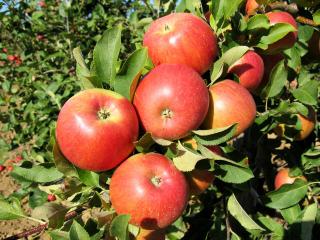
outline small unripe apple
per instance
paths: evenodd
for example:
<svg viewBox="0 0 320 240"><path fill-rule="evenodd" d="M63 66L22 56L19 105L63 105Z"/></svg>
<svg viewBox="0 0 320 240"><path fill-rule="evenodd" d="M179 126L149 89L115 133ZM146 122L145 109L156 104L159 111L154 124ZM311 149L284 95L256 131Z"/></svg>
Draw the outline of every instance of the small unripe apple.
<svg viewBox="0 0 320 240"><path fill-rule="evenodd" d="M240 84L246 88L251 92L252 92L257 89L260 85L263 77L264 71L264 64L262 59L258 54L253 51L250 51L246 53L228 69L228 73L232 73L238 76Z"/></svg>
<svg viewBox="0 0 320 240"><path fill-rule="evenodd" d="M290 177L289 175L290 169L288 168L282 168L277 174L275 178L275 188L276 190L280 188L282 185L286 184L290 184L294 183L295 179L301 179L305 181L307 181L307 180L304 176Z"/></svg>
<svg viewBox="0 0 320 240"><path fill-rule="evenodd" d="M293 26L296 30L296 31L288 33L288 34L281 39L272 44L268 46L268 48L265 52L269 54L274 54L278 53L283 50L290 48L294 45L297 39L298 35L298 28L297 24L295 20L289 13L280 11L276 11L278 12L270 12L266 13L266 15L270 21L270 25L274 25L278 23L287 23Z"/></svg>

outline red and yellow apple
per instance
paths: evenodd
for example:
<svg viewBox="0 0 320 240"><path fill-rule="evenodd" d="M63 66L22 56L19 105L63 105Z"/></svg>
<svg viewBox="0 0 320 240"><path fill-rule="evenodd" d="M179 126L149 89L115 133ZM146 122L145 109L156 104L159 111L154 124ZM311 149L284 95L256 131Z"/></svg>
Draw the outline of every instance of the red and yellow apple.
<svg viewBox="0 0 320 240"><path fill-rule="evenodd" d="M254 0L247 0L245 8L246 14L249 16L254 15L259 7L259 4Z"/></svg>
<svg viewBox="0 0 320 240"><path fill-rule="evenodd" d="M148 153L146 154L139 154L132 156L121 164L116 170L111 178L110 189L110 197L112 205L118 214L131 214L130 223L149 230L156 229L161 229L168 226L181 216L187 204L189 193L188 185L184 176L173 164L169 159L162 155L157 153Z"/></svg>
<svg viewBox="0 0 320 240"><path fill-rule="evenodd" d="M148 47L148 52L152 61L155 66L165 63L183 64L191 67L201 74L209 70L217 54L217 42L215 34L206 21L190 13L172 13L172 14L159 18L152 23L144 36L143 43L144 46Z"/></svg>
<svg viewBox="0 0 320 240"><path fill-rule="evenodd" d="M79 92L69 99L62 108L59 114L57 122L56 134L57 142L62 153L68 160L81 169L96 171L102 171L111 169L127 158L134 148L134 142L137 140L139 128L137 115L133 106L128 100L119 94L112 91L101 89L90 89Z"/></svg>
<svg viewBox="0 0 320 240"><path fill-rule="evenodd" d="M136 90L133 103L136 108L142 124L145 130L151 133L154 137L171 140L182 138L189 134L191 130L197 129L201 124L207 114L209 103L209 93L204 81L198 73L188 66L180 64L163 64L156 67L143 78Z"/></svg>
<svg viewBox="0 0 320 240"><path fill-rule="evenodd" d="M238 83L234 81L230 80L223 80L213 85L209 88L210 96L210 103L208 113L204 121L203 126L205 129L209 129L222 128L237 123L236 131L234 136L237 136L241 133L245 131L254 121L256 114L256 105L254 100L249 91L244 87Z"/></svg>
<svg viewBox="0 0 320 240"><path fill-rule="evenodd" d="M295 179L301 179L305 181L307 181L307 180L304 176L300 176L294 177L289 176L290 169L288 168L282 168L277 174L275 178L275 188L276 190L280 188L282 185L286 184L290 184L294 183Z"/></svg>
<svg viewBox="0 0 320 240"><path fill-rule="evenodd" d="M288 33L288 34L281 39L272 44L268 46L268 48L265 52L269 54L275 54L283 50L293 47L297 39L298 35L298 28L297 24L295 20L289 13L280 11L275 11L277 12L269 12L265 14L268 18L271 26L276 24L279 23L287 23L292 25L296 30L296 31Z"/></svg>
<svg viewBox="0 0 320 240"><path fill-rule="evenodd" d="M257 89L260 85L263 77L264 71L264 64L262 59L258 54L253 51L249 51L246 53L228 69L228 73L232 73L238 76L240 84L246 88L251 92L252 92Z"/></svg>

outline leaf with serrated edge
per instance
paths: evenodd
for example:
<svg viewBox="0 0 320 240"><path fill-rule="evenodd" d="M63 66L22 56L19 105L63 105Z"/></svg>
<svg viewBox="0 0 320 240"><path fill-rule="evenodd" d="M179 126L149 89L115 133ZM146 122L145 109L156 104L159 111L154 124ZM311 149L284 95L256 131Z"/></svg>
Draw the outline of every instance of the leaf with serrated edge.
<svg viewBox="0 0 320 240"><path fill-rule="evenodd" d="M309 105L317 105L318 101L318 93L319 81L315 80L310 80L308 83L292 91L292 95L298 100L303 103Z"/></svg>
<svg viewBox="0 0 320 240"><path fill-rule="evenodd" d="M199 154L188 149L182 145L180 141L179 141L177 146L178 154L177 153L178 156L173 158L174 165L176 166L178 170L185 172L187 172L192 171L195 167L198 161L205 159L206 159L206 157Z"/></svg>
<svg viewBox="0 0 320 240"><path fill-rule="evenodd" d="M68 211L67 208L59 204L51 202L47 203L43 205L35 208L32 213L32 217L39 219L49 220L49 227L55 228L59 228L63 224L65 215Z"/></svg>
<svg viewBox="0 0 320 240"><path fill-rule="evenodd" d="M229 183L233 183L238 184L243 183L249 180L254 177L254 176L251 170L247 167L243 167L232 163L233 164L216 164L215 167L215 176L221 180L222 181Z"/></svg>
<svg viewBox="0 0 320 240"><path fill-rule="evenodd" d="M261 28L265 29L269 29L270 26L269 21L267 16L263 14L257 14L250 18L247 24L247 28L249 31L252 30L261 29Z"/></svg>
<svg viewBox="0 0 320 240"><path fill-rule="evenodd" d="M239 223L246 229L250 230L254 230L265 231L265 229L260 226L255 222L253 220L245 211L237 200L234 194L232 194L229 199L227 205L228 210L232 216L236 218Z"/></svg>
<svg viewBox="0 0 320 240"><path fill-rule="evenodd" d="M117 215L113 220L110 226L110 235L114 237L116 237L120 240L127 240L131 239L129 237L128 226L130 218L130 215Z"/></svg>
<svg viewBox="0 0 320 240"><path fill-rule="evenodd" d="M21 205L18 199L14 198L13 198L11 204L3 200L0 200L0 220L10 220L17 219L25 217L25 215L21 207Z"/></svg>
<svg viewBox="0 0 320 240"><path fill-rule="evenodd" d="M268 201L265 205L271 208L278 209L282 209L287 208L294 205L300 201L306 195L307 191L307 183L304 181L300 179L296 179L294 183L292 184L285 184L275 191L269 192L266 196L268 200Z"/></svg>
<svg viewBox="0 0 320 240"><path fill-rule="evenodd" d="M93 63L94 68L92 70L96 76L101 82L105 82L113 88L114 86L114 81L116 74L116 65L118 57L120 52L121 42L121 27L115 27L110 29L109 29L104 32L101 38L96 45L93 52Z"/></svg>
<svg viewBox="0 0 320 240"><path fill-rule="evenodd" d="M72 225L70 229L69 236L70 239L75 240L90 240L90 237L86 230L76 221L74 220Z"/></svg>
<svg viewBox="0 0 320 240"><path fill-rule="evenodd" d="M288 208L282 209L280 211L281 214L285 221L286 221L290 224L291 224L298 220L299 216L301 212L301 210L299 204L297 204Z"/></svg>
<svg viewBox="0 0 320 240"><path fill-rule="evenodd" d="M120 71L116 77L114 86L114 90L125 97L129 100L131 101L133 98L133 94L138 83L139 77L146 63L148 57L148 53L146 48L142 48L135 51L134 53L130 55Z"/></svg>
<svg viewBox="0 0 320 240"><path fill-rule="evenodd" d="M261 38L260 43L264 44L269 45L276 42L281 39L289 33L291 32L295 32L296 30L297 29L290 24L286 23L278 23L272 26L268 35Z"/></svg>
<svg viewBox="0 0 320 240"><path fill-rule="evenodd" d="M266 217L262 216L257 219L263 224L263 225L276 235L282 237L283 237L284 233L284 229L282 225L277 222L273 219L269 217Z"/></svg>
<svg viewBox="0 0 320 240"><path fill-rule="evenodd" d="M232 139L236 130L237 124L236 124L231 125L226 127L206 130L200 130L192 131L193 135L194 133L194 138L197 142L206 146L211 146L218 145Z"/></svg>

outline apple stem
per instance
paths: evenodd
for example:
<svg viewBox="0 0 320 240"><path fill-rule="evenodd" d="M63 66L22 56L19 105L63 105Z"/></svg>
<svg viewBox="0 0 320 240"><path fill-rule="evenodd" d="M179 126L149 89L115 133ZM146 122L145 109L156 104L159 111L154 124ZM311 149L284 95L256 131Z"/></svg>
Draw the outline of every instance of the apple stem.
<svg viewBox="0 0 320 240"><path fill-rule="evenodd" d="M111 115L110 111L104 108L103 108L99 110L97 114L99 119L102 120L106 120L107 118L111 116Z"/></svg>
<svg viewBox="0 0 320 240"><path fill-rule="evenodd" d="M172 118L173 113L172 112L171 110L167 108L168 109L164 109L161 114L163 117L167 119L168 118Z"/></svg>
<svg viewBox="0 0 320 240"><path fill-rule="evenodd" d="M152 182L154 186L159 187L161 185L162 179L159 177L155 176L151 178L151 182Z"/></svg>

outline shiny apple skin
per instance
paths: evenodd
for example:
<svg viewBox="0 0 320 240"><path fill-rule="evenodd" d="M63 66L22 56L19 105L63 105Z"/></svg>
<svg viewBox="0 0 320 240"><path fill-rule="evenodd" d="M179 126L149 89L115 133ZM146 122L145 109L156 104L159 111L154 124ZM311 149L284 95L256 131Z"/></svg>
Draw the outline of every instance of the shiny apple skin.
<svg viewBox="0 0 320 240"><path fill-rule="evenodd" d="M183 173L176 169L172 162L162 155L157 153L149 153L145 154L138 154L131 157L122 163L116 170L111 178L110 189L110 196L112 205L118 214L130 214L131 218L130 223L148 230L165 228L171 224L181 216L187 204L189 196L189 191L187 183Z"/></svg>
<svg viewBox="0 0 320 240"><path fill-rule="evenodd" d="M152 61L155 66L165 63L171 63L184 64L191 67L201 74L209 70L217 54L217 42L216 37L211 27L202 19L189 13L172 13L172 14L159 18L152 23L144 36L143 43L144 46L148 47L148 52Z"/></svg>
<svg viewBox="0 0 320 240"><path fill-rule="evenodd" d="M209 103L209 93L204 81L198 73L191 68L187 66L179 64L163 64L156 67L141 81L136 90L133 103L137 110L140 119L143 126L146 131L151 133L154 137L171 140L175 140L184 137L189 134L191 130L197 129L201 124L207 114ZM170 116L165 117L165 110L170 111Z"/></svg>
<svg viewBox="0 0 320 240"><path fill-rule="evenodd" d="M238 83L234 81L226 79L213 85L209 88L210 96L210 104L209 108L208 113L204 121L203 126L206 129L212 129L226 127L233 124L238 123L234 137L237 136L246 130L254 121L256 114L256 105L253 98L248 90Z"/></svg>
<svg viewBox="0 0 320 240"><path fill-rule="evenodd" d="M298 35L298 27L296 22L294 18L288 13L279 11L280 12L270 12L266 13L271 25L274 25L278 23L288 23L292 25L296 30L295 32L291 32L286 35L286 36L274 43L268 46L268 48L265 52L269 54L275 54L283 50L293 47L297 39Z"/></svg>
<svg viewBox="0 0 320 240"><path fill-rule="evenodd" d="M288 168L282 168L277 174L275 178L275 188L276 190L280 188L282 185L286 184L290 184L294 183L295 179L301 179L305 181L307 181L307 179L303 176L294 177L290 177L289 174L290 169Z"/></svg>
<svg viewBox="0 0 320 240"><path fill-rule="evenodd" d="M246 4L245 9L247 15L250 16L255 14L259 6L259 4L254 0L247 0Z"/></svg>
<svg viewBox="0 0 320 240"><path fill-rule="evenodd" d="M237 75L239 79L241 85L248 89L250 92L254 92L260 85L261 84L264 73L264 64L262 59L258 54L253 51L249 51L246 53L228 69L228 72Z"/></svg>
<svg viewBox="0 0 320 240"><path fill-rule="evenodd" d="M134 148L134 143L137 139L139 130L139 125L137 116L133 105L125 98L119 94L108 90L100 89L89 89L80 92L73 96L65 103L60 112L57 121L56 136L58 144L64 156L71 162L79 168L94 171L103 171L111 169L127 158ZM102 109L108 111L110 115L105 119L99 119L98 112Z"/></svg>

